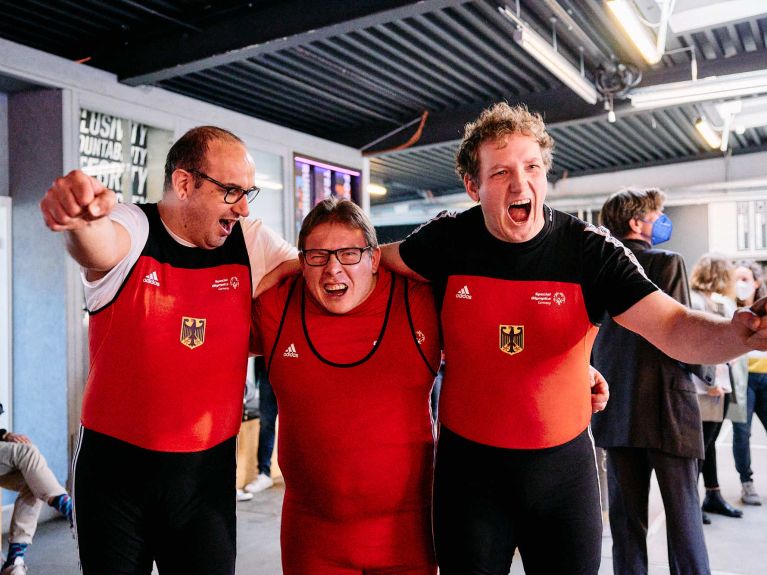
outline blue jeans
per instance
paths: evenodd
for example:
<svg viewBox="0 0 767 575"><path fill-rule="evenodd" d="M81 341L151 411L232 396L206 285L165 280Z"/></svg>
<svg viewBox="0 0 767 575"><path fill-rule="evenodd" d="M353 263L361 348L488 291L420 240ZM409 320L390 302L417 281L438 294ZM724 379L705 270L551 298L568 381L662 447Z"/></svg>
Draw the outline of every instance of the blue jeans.
<svg viewBox="0 0 767 575"><path fill-rule="evenodd" d="M257 461L259 474L271 476L271 462L275 440L275 427L278 410L277 403L272 387L265 373L259 379L259 406L260 420L259 437L257 453Z"/></svg>
<svg viewBox="0 0 767 575"><path fill-rule="evenodd" d="M736 468L740 476L741 482L751 481L753 473L751 467L750 442L752 418L755 413L767 429L767 373L749 373L747 395L747 423L733 423L733 452Z"/></svg>

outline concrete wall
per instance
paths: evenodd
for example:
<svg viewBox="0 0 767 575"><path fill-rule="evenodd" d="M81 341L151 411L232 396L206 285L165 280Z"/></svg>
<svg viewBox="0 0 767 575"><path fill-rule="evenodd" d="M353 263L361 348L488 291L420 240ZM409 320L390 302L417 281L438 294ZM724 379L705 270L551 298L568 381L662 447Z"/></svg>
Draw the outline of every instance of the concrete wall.
<svg viewBox="0 0 767 575"><path fill-rule="evenodd" d="M684 258L689 272L700 256L710 250L709 241L709 210L706 204L678 206L665 207L664 211L673 222L673 233L670 241L659 246L666 249L679 252Z"/></svg>
<svg viewBox="0 0 767 575"><path fill-rule="evenodd" d="M7 94L0 92L0 196L8 196L8 125L7 106L8 98Z"/></svg>
<svg viewBox="0 0 767 575"><path fill-rule="evenodd" d="M57 477L63 482L68 476L67 349L67 258L60 235L49 233L43 224L38 205L42 193L64 169L62 150L62 93L58 90L41 90L8 96L8 132L13 135L9 142L9 188L12 199L13 233L13 297L13 361L12 402L14 431L28 434L41 449Z"/></svg>

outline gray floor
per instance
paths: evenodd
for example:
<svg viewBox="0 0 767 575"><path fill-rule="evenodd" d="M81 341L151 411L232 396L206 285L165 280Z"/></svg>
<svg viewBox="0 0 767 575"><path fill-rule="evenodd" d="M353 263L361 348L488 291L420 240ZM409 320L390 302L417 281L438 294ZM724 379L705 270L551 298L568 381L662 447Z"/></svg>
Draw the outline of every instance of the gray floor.
<svg viewBox="0 0 767 575"><path fill-rule="evenodd" d="M765 548L767 544L767 434L759 423L755 421L752 442L753 465L759 490L765 497L765 505L761 507L745 507L743 519L733 519L712 515L712 524L705 527L712 571L716 575L762 575L767 572L765 561ZM243 575L275 575L280 573L279 552L279 512L284 490L279 482L275 487L258 495L250 502L238 503L239 551L237 573ZM76 547L65 520L54 520L41 525L34 543L28 554L29 575L78 575ZM650 575L662 575L669 573L665 539L665 518L659 496L655 488L651 500L651 524L649 537ZM720 481L725 498L742 508L739 499L739 482L732 462L731 447L731 427L727 424L718 440L718 457ZM603 558L600 575L611 575L611 539L606 525L603 543ZM514 574L525 573L517 559L510 573Z"/></svg>

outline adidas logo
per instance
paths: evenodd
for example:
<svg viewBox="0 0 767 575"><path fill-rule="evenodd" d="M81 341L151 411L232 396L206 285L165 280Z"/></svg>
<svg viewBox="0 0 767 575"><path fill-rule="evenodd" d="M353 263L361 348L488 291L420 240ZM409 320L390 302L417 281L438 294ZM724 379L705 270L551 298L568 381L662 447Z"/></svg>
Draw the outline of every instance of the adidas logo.
<svg viewBox="0 0 767 575"><path fill-rule="evenodd" d="M463 299L472 299L472 295L470 293L467 285L464 286L464 287L459 290L456 294L456 298Z"/></svg>
<svg viewBox="0 0 767 575"><path fill-rule="evenodd" d="M283 357L289 357L298 358L299 356L293 343L291 343L285 350L283 354Z"/></svg>
<svg viewBox="0 0 767 575"><path fill-rule="evenodd" d="M144 277L143 282L146 283L157 286L160 286L160 281L159 283L158 277L155 271L154 271L149 274L148 274Z"/></svg>

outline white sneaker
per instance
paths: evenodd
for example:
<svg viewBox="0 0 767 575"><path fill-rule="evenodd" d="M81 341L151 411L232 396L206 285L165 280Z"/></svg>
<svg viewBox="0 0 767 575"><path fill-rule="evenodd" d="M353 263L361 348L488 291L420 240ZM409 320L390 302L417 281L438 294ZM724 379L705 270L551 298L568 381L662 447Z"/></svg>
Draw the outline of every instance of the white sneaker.
<svg viewBox="0 0 767 575"><path fill-rule="evenodd" d="M27 567L22 557L17 557L14 561L14 563L3 569L0 573L0 575L27 575Z"/></svg>
<svg viewBox="0 0 767 575"><path fill-rule="evenodd" d="M265 490L273 486L274 482L272 478L264 474L259 474L255 480L246 485L244 490L251 494L257 493Z"/></svg>
<svg viewBox="0 0 767 575"><path fill-rule="evenodd" d="M241 489L237 489L236 494L236 500L237 502L241 502L248 501L253 499L253 494L245 491Z"/></svg>
<svg viewBox="0 0 767 575"><path fill-rule="evenodd" d="M754 481L742 482L742 494L741 499L744 504L758 506L763 504L759 495L756 491L753 482Z"/></svg>

